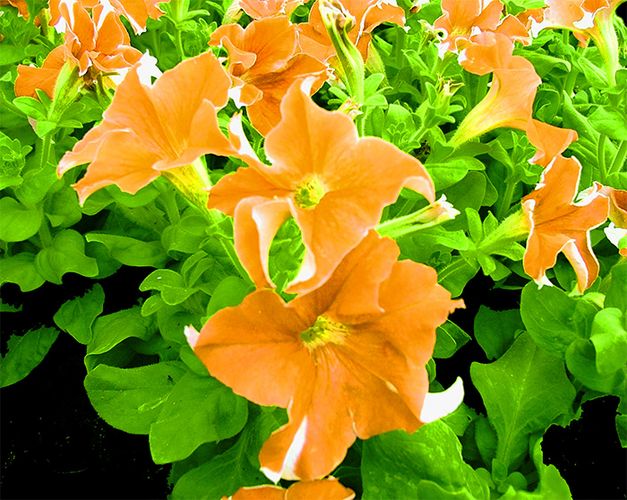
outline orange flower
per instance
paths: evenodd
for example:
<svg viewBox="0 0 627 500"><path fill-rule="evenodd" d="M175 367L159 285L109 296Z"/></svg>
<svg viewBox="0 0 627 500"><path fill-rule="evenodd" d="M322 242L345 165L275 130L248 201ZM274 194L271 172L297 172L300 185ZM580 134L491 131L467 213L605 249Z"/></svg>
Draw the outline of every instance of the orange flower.
<svg viewBox="0 0 627 500"><path fill-rule="evenodd" d="M229 54L229 71L232 75L234 89L231 94L238 105L247 106L249 116L252 123L258 131L265 135L280 121L280 102L292 83L310 76L316 77L311 93L317 91L326 79L326 66L310 56L301 53L298 46L296 27L290 23L287 17L282 16L254 21L244 29L236 24L230 24L219 27L212 35L210 45L221 45L227 49Z"/></svg>
<svg viewBox="0 0 627 500"><path fill-rule="evenodd" d="M546 168L535 191L523 198L522 205L530 227L530 232L523 261L525 272L540 284L550 284L546 276L546 271L555 265L558 253L562 252L572 265L577 276L578 288L581 293L594 282L599 273L599 265L591 247L589 231L603 223L608 217L608 198L600 191L601 186L597 184L590 189L585 199L577 203L572 203L578 188L581 166L577 159L558 156Z"/></svg>
<svg viewBox="0 0 627 500"><path fill-rule="evenodd" d="M16 96L24 95L35 96L35 89L42 89L52 98L55 83L64 61L69 60L78 67L81 76L90 84L98 72L111 73L118 73L129 68L141 58L141 52L130 46L130 39L123 25L114 13L106 10L101 5L93 9L91 17L86 9L75 3L71 13L65 4L61 5L61 10L67 25L64 44L50 52L41 69L22 65L18 66L18 75L15 86Z"/></svg>
<svg viewBox="0 0 627 500"><path fill-rule="evenodd" d="M523 57L513 55L513 42L507 37L499 33L485 32L472 37L471 42L461 53L460 61L465 70L475 74L482 75L494 73L489 93L465 117L452 139L450 144L457 146L473 138L499 127L509 127L526 130L531 119L533 104L537 88L541 81L532 64Z"/></svg>
<svg viewBox="0 0 627 500"><path fill-rule="evenodd" d="M10 5L18 9L18 13L27 20L29 17L28 6L26 0L0 0L0 6Z"/></svg>
<svg viewBox="0 0 627 500"><path fill-rule="evenodd" d="M221 310L206 323L195 343L194 350L212 375L241 395L258 404L288 408L288 423L273 433L260 452L261 470L274 482L281 478L310 480L324 477L337 467L356 438L366 439L377 434L397 429L413 432L425 422L448 413L460 404L463 392L458 381L449 393L437 393L435 397L447 399L448 404L440 404L436 413L431 413L432 401L427 399L428 379L425 366L431 356L435 341L435 330L461 302L451 300L449 292L437 284L436 272L427 266L409 261L396 262L399 249L393 240L381 238L373 230L340 264L325 285L286 304L275 292L266 289L253 292L238 306Z"/></svg>
<svg viewBox="0 0 627 500"><path fill-rule="evenodd" d="M185 61L161 76L153 86L142 83L136 67L131 70L119 87L110 106L104 113L103 121L91 130L61 159L58 169L59 176L80 164L91 163L85 176L72 186L77 190L81 204L93 192L105 186L115 184L125 192L134 193L151 182L163 172L191 164L202 155L208 153L226 155L235 153L233 147L220 131L217 119L217 109L223 107L228 101L229 78L212 52L206 53Z"/></svg>
<svg viewBox="0 0 627 500"><path fill-rule="evenodd" d="M499 0L442 0L443 15L435 21L434 28L442 30L445 35L439 46L440 53L448 51L457 52L463 48L472 36L478 32L498 32L513 40L518 40L527 44L530 43L528 31L518 19L509 15L501 20L503 5Z"/></svg>
<svg viewBox="0 0 627 500"><path fill-rule="evenodd" d="M532 145L537 148L536 154L529 160L530 163L540 165L545 167L555 158L562 153L579 137L575 130L556 127L546 123L531 118L526 130L527 137Z"/></svg>
<svg viewBox="0 0 627 500"><path fill-rule="evenodd" d="M384 207L396 200L403 185L422 193L429 201L434 201L435 195L432 181L419 161L379 138L359 138L353 121L343 113L324 110L311 102L306 83L291 86L283 101L281 123L268 134L265 144L266 155L273 162L272 166L250 161L250 168L240 168L235 174L224 177L210 191L209 206L234 216L235 246L241 261L258 287L269 286L268 253L272 239L283 222L292 214L300 227L306 250L301 270L288 291L292 293L304 293L316 288L326 281L339 263L379 221Z"/></svg>
<svg viewBox="0 0 627 500"><path fill-rule="evenodd" d="M352 500L355 496L353 491L343 486L335 478L328 478L330 479L305 482L298 482L291 485L287 490L277 486L260 486L248 488L242 488L227 500L309 500L313 499L320 500Z"/></svg>
<svg viewBox="0 0 627 500"><path fill-rule="evenodd" d="M170 0L111 0L107 1L97 0L51 0L50 5L51 18L50 25L61 27L62 31L65 23L62 12L64 8L72 8L77 4L84 8L93 9L106 6L108 11L112 10L118 16L123 16L127 18L136 34L142 33L146 28L146 23L148 18L158 19L163 13L158 7L158 3L166 3Z"/></svg>
<svg viewBox="0 0 627 500"><path fill-rule="evenodd" d="M300 5L309 0L240 0L239 5L251 18L256 19L285 15L288 16Z"/></svg>
<svg viewBox="0 0 627 500"><path fill-rule="evenodd" d="M627 257L627 191L615 189L610 187L605 187L601 190L609 199L610 204L609 217L611 222L608 227L604 229L606 236L613 244L619 248L620 255Z"/></svg>
<svg viewBox="0 0 627 500"><path fill-rule="evenodd" d="M367 60L372 30L383 23L388 22L404 26L405 18L403 9L396 4L395 0L337 0L346 12L355 18L354 26L349 33L349 38L358 48L364 60ZM326 61L335 55L335 49L324 25L320 11L319 1L317 0L312 7L308 22L299 24L298 27L301 35L300 42L303 51L321 61Z"/></svg>

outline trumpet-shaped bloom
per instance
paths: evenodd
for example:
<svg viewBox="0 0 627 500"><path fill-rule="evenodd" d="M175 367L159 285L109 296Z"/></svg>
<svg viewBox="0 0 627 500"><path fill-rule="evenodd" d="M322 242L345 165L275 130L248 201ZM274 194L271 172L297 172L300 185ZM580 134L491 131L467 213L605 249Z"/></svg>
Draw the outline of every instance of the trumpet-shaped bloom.
<svg viewBox="0 0 627 500"><path fill-rule="evenodd" d="M537 149L536 153L528 162L539 165L546 167L552 160L560 155L579 137L575 130L557 127L534 119L531 119L527 127L526 134L531 144Z"/></svg>
<svg viewBox="0 0 627 500"><path fill-rule="evenodd" d="M229 54L229 62L228 69L232 76L234 87L231 94L238 105L246 106L251 122L260 133L266 134L280 121L280 103L291 84L304 78L314 76L316 81L309 92L315 93L326 80L326 66L312 57L301 53L298 44L296 25L291 24L286 16L255 20L244 29L236 24L223 25L212 34L210 44L221 45L226 48Z"/></svg>
<svg viewBox="0 0 627 500"><path fill-rule="evenodd" d="M451 300L449 292L437 284L436 272L427 266L408 261L397 262L398 248L393 240L379 237L373 230L342 262L325 285L286 304L275 292L266 289L253 292L239 306L220 310L204 326L193 348L211 374L239 394L260 405L273 405L288 408L288 423L274 432L262 448L259 458L263 472L275 482L280 478L311 480L325 477L340 463L356 437L366 439L377 434L397 429L413 432L423 423L447 413L459 405L464 392L455 384L448 405L442 405L436 414L431 414L426 365L434 348L435 330L461 302ZM437 393L438 397L448 397L449 393Z"/></svg>
<svg viewBox="0 0 627 500"><path fill-rule="evenodd" d="M312 499L321 500L352 500L355 496L353 491L341 485L340 482L333 478L329 479L294 483L287 489L276 486L261 486L246 488L242 488L235 493L229 500L308 500Z"/></svg>
<svg viewBox="0 0 627 500"><path fill-rule="evenodd" d="M239 5L251 18L256 19L278 16L288 16L300 5L307 2L305 0L240 0Z"/></svg>
<svg viewBox="0 0 627 500"><path fill-rule="evenodd" d="M407 186L421 193L431 202L435 197L433 181L419 161L379 138L359 138L354 123L343 113L324 110L312 102L305 82L291 87L283 101L281 122L268 134L265 144L266 155L272 162L271 167L251 160L249 168L241 168L234 174L224 177L210 191L209 206L234 216L235 246L241 261L258 287L269 286L268 253L272 239L283 222L291 215L300 227L305 247L304 260L298 275L287 290L291 293L303 293L316 288L326 281L342 259L352 250L379 221L384 207L396 200L403 186Z"/></svg>
<svg viewBox="0 0 627 500"><path fill-rule="evenodd" d="M93 192L105 186L115 184L125 192L134 193L151 182L164 171L193 163L199 156L209 153L227 155L234 153L232 144L220 131L217 119L217 110L225 105L228 100L229 78L214 55L209 52L185 61L161 76L152 86L141 82L137 68L132 69L119 87L109 108L105 111L102 122L91 130L61 159L58 169L59 175L80 164L91 163L84 177L72 186L77 190L81 203Z"/></svg>
<svg viewBox="0 0 627 500"><path fill-rule="evenodd" d="M557 156L544 171L540 182L534 191L522 199L522 205L530 227L530 231L523 260L525 272L540 284L550 284L546 276L546 271L555 265L558 253L562 252L572 265L577 276L578 289L581 293L594 282L599 273L599 265L591 247L589 231L601 225L608 217L608 199L601 191L599 185L595 185L583 200L577 203L572 203L578 188L581 166L577 158Z"/></svg>
<svg viewBox="0 0 627 500"><path fill-rule="evenodd" d="M541 81L532 64L523 57L513 55L513 42L507 37L498 33L486 32L472 37L471 42L461 53L460 62L467 71L481 76L493 72L493 77L489 93L465 117L451 141L452 145L458 145L498 127L508 127L526 130L531 119L533 104L537 88Z"/></svg>
<svg viewBox="0 0 627 500"><path fill-rule="evenodd" d="M55 83L64 61L69 60L78 67L79 73L88 84L93 80L98 72L111 73L118 73L126 70L139 61L142 55L138 50L130 46L130 40L125 28L114 12L106 11L101 4L92 10L92 17L85 8L76 3L69 10L65 4L61 5L62 14L67 23L64 44L50 52L41 69L22 65L18 66L18 75L15 86L16 95L35 96L35 89L42 89L52 98Z"/></svg>
<svg viewBox="0 0 627 500"><path fill-rule="evenodd" d="M396 24L404 27L405 21L403 9L396 4L395 0L338 0L346 12L355 18L354 26L348 34L351 41L357 46L365 62L367 58L371 37L371 32L379 25L387 22ZM311 10L308 22L297 25L301 35L300 43L304 52L311 55L321 61L326 61L335 55L335 49L324 25L320 11L319 1L316 1Z"/></svg>
<svg viewBox="0 0 627 500"><path fill-rule="evenodd" d="M524 25L516 18L509 15L502 19L503 5L499 0L442 0L443 15L435 21L434 27L443 31L444 37L440 44L439 49L441 53L448 51L457 52L464 47L472 35L485 31L498 32L513 40L518 40L529 44L529 34Z"/></svg>

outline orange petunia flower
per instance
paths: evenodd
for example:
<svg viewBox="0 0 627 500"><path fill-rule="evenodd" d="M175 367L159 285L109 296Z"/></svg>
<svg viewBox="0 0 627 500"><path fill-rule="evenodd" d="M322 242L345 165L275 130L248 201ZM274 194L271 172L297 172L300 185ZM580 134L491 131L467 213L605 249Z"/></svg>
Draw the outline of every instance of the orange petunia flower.
<svg viewBox="0 0 627 500"><path fill-rule="evenodd" d="M509 15L501 19L504 6L499 0L442 0L442 16L435 20L434 28L444 31L444 37L438 46L441 54L447 51L458 52L467 44L471 36L481 32L498 32L513 40L521 41L526 44L530 43L529 33L525 27L516 17Z"/></svg>
<svg viewBox="0 0 627 500"><path fill-rule="evenodd" d="M405 18L403 9L396 4L395 0L337 0L343 10L355 18L354 26L349 33L349 37L359 50L364 60L367 60L372 31L381 24L387 22L396 24L404 27ZM320 11L320 1L317 0L312 7L308 22L299 24L298 28L301 35L300 42L303 51L321 61L326 61L335 55L335 49L324 25Z"/></svg>
<svg viewBox="0 0 627 500"><path fill-rule="evenodd" d="M465 117L452 139L450 144L457 146L473 138L499 127L508 127L526 130L531 119L533 104L537 88L541 81L532 64L523 57L513 55L513 42L507 37L499 33L485 32L471 37L471 42L460 54L461 65L469 72L480 75L494 73L489 93Z"/></svg>
<svg viewBox="0 0 627 500"><path fill-rule="evenodd" d="M119 19L112 11L106 11L102 5L94 8L90 17L88 10L75 3L70 12L65 4L61 5L63 17L67 23L64 44L50 52L41 69L22 65L18 66L18 75L15 86L16 96L24 95L35 96L35 89L42 89L52 98L55 81L65 60L69 60L78 67L79 73L89 84L98 72L117 73L126 70L139 61L142 55L140 51L130 46L129 36Z"/></svg>
<svg viewBox="0 0 627 500"><path fill-rule="evenodd" d="M589 231L605 222L608 216L608 199L601 191L601 186L596 183L583 200L577 203L572 203L578 188L581 166L577 158L557 156L544 171L540 182L534 191L522 199L522 205L530 230L523 261L525 272L540 284L550 284L546 276L546 271L555 265L558 253L562 252L572 265L577 276L578 289L581 293L594 282L599 273L599 265L591 247Z"/></svg>
<svg viewBox="0 0 627 500"><path fill-rule="evenodd" d="M75 4L87 9L95 9L99 7L106 7L107 12L113 10L116 16L123 16L127 18L136 34L144 32L146 28L146 23L148 18L158 19L164 12L158 7L158 3L166 3L170 0L110 0L106 1L100 0L50 0L50 10L51 16L50 25L55 26L63 32L66 22L63 17L63 9L72 9Z"/></svg>
<svg viewBox="0 0 627 500"><path fill-rule="evenodd" d="M10 5L18 9L18 13L23 17L28 20L29 14L27 2L24 0L0 0L0 6Z"/></svg>
<svg viewBox="0 0 627 500"><path fill-rule="evenodd" d="M248 15L253 19L259 19L277 16L288 16L300 5L307 3L308 0L240 0L239 5L244 11Z"/></svg>
<svg viewBox="0 0 627 500"><path fill-rule="evenodd" d="M434 395L439 401L434 405L428 392L428 378L425 366L432 354L435 342L435 330L461 302L451 300L449 292L437 284L436 272L427 266L409 261L396 262L399 250L393 239L381 238L373 230L341 263L327 282L317 290L286 303L274 292L266 289L253 292L238 306L221 310L208 321L195 341L194 350L211 374L239 394L258 404L287 407L289 422L271 435L260 451L261 470L274 482L281 478L311 480L324 477L337 467L354 441L397 429L413 432L424 423L447 414L460 404L464 394L459 381L447 392Z"/></svg>
<svg viewBox="0 0 627 500"><path fill-rule="evenodd" d="M577 140L578 135L575 130L557 127L531 118L526 129L526 133L529 141L537 149L536 153L528 162L545 167L555 158L565 151L571 144Z"/></svg>
<svg viewBox="0 0 627 500"><path fill-rule="evenodd" d="M271 166L249 161L250 168L240 168L235 174L224 177L210 191L209 206L234 216L235 246L241 261L258 287L270 286L268 267L268 252L272 239L281 225L291 214L301 229L305 249L303 265L293 283L287 290L291 293L304 293L316 288L326 281L339 263L379 221L384 207L396 200L403 186L414 189L433 202L435 197L434 186L428 174L419 161L379 138L359 138L354 123L343 113L324 110L310 101L307 82L293 84L282 102L282 121L268 134L265 144L266 155L272 162Z"/></svg>
<svg viewBox="0 0 627 500"><path fill-rule="evenodd" d="M234 146L220 131L217 119L217 110L227 104L230 79L213 53L208 52L194 58L188 59L164 74L152 85L142 82L136 67L131 70L119 87L109 108L105 111L102 122L91 130L61 159L58 169L59 176L80 164L91 163L84 177L72 186L77 190L81 204L93 192L105 186L115 184L124 192L135 193L161 174L192 163L202 155L209 153L221 155L235 154Z"/></svg>
<svg viewBox="0 0 627 500"><path fill-rule="evenodd" d="M616 189L609 187L603 187L602 191L609 199L610 204L609 215L610 224L604 231L607 237L613 244L619 248L619 254L627 258L627 191Z"/></svg>
<svg viewBox="0 0 627 500"><path fill-rule="evenodd" d="M280 121L280 102L292 83L314 75L315 81L309 92L313 93L319 89L327 78L325 65L312 57L301 53L298 42L296 26L290 23L286 16L281 16L253 21L245 29L236 24L230 24L219 27L212 35L210 44L224 46L229 54L228 68L233 80L233 90L231 94L238 105L247 106L248 114L252 123L258 131L265 135Z"/></svg>
<svg viewBox="0 0 627 500"><path fill-rule="evenodd" d="M320 500L351 500L355 497L355 493L351 490L343 486L334 477L329 479L294 483L287 489L276 486L262 486L242 488L233 495L227 500L309 500L313 499Z"/></svg>

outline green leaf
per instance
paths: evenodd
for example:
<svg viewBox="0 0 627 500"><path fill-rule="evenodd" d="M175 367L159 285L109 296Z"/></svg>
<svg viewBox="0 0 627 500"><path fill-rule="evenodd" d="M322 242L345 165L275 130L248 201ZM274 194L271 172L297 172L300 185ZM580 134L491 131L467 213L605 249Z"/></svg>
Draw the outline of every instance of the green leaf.
<svg viewBox="0 0 627 500"><path fill-rule="evenodd" d="M36 99L31 97L23 96L13 99L13 105L23 113L27 116L36 120L44 120L47 116L47 111L44 105Z"/></svg>
<svg viewBox="0 0 627 500"><path fill-rule="evenodd" d="M621 369L625 368L627 357L627 331L626 327L627 319L619 309L613 308L607 308L598 312L594 318L590 340L594 346L596 353L596 363L597 371L601 374L608 375Z"/></svg>
<svg viewBox="0 0 627 500"><path fill-rule="evenodd" d="M528 440L531 435L544 432L551 424L565 421L572 413L572 405L576 392L566 375L563 362L538 348L529 334L524 334L518 337L510 349L498 360L490 364L472 363L470 372L473 382L481 395L488 413L488 417L498 436L496 460L508 470L518 464L528 450Z"/></svg>
<svg viewBox="0 0 627 500"><path fill-rule="evenodd" d="M197 288L187 287L182 276L178 273L169 269L157 269L146 277L140 286L140 291L155 290L160 291L161 297L166 304L171 305L176 305L183 302L197 291Z"/></svg>
<svg viewBox="0 0 627 500"><path fill-rule="evenodd" d="M552 354L563 357L566 350L571 343L581 337L574 327L573 318L576 306L576 300L569 297L561 290L555 287L544 287L539 289L535 283L528 283L523 289L521 297L521 316L527 330L537 345Z"/></svg>
<svg viewBox="0 0 627 500"><path fill-rule="evenodd" d="M413 498L436 499L461 499L474 500L490 498L488 487L471 467L464 462L461 453L461 445L456 435L446 424L440 421L436 421L423 426L412 435L402 431L389 432L369 439L363 443L362 459L363 499L406 499Z"/></svg>
<svg viewBox="0 0 627 500"><path fill-rule="evenodd" d="M139 306L124 310L97 318L93 326L93 335L92 340L88 345L85 360L86 367L90 370L98 364L95 356L106 353L125 340L129 338L138 338L142 340L148 340L155 332L154 324L150 318L142 317Z"/></svg>
<svg viewBox="0 0 627 500"><path fill-rule="evenodd" d="M598 106L593 113L589 115L588 119L596 131L605 135L614 140L623 141L627 140L627 118L625 113L609 106Z"/></svg>
<svg viewBox="0 0 627 500"><path fill-rule="evenodd" d="M91 403L101 418L113 427L132 434L148 434L152 423L157 420L163 404L174 387L177 380L185 374L186 370L183 364L179 362L161 362L161 363L135 368L119 368L101 364L88 373L85 379L84 385Z"/></svg>
<svg viewBox="0 0 627 500"><path fill-rule="evenodd" d="M184 474L175 485L172 494L172 500L184 500L188 499L203 500L215 500L235 493L240 487L266 484L270 482L260 470L258 455L263 444L273 431L286 422L285 411L281 409L252 407L251 414L254 408L256 415L244 429L234 446L225 452L208 462Z"/></svg>
<svg viewBox="0 0 627 500"><path fill-rule="evenodd" d="M477 341L485 353L488 359L492 360L500 357L504 354L514 341L517 332L524 330L524 326L520 316L519 310L494 311L485 306L481 305L474 321L474 333Z"/></svg>
<svg viewBox="0 0 627 500"><path fill-rule="evenodd" d="M207 222L204 217L196 215L186 215L181 218L179 222L166 228L163 232L161 240L163 246L168 252L177 251L191 254L197 251L203 241L207 236Z"/></svg>
<svg viewBox="0 0 627 500"><path fill-rule="evenodd" d="M111 257L126 265L140 267L144 266L153 267L160 267L165 264L167 257L160 242L156 241L148 242L125 236L91 232L85 235L85 239L89 242L98 242L102 244L109 250Z"/></svg>
<svg viewBox="0 0 627 500"><path fill-rule="evenodd" d="M475 276L479 269L479 264L475 261L470 261L462 257L454 257L450 263L438 271L438 283L448 290L454 298L461 295L464 288L469 281Z"/></svg>
<svg viewBox="0 0 627 500"><path fill-rule="evenodd" d="M611 394L619 390L625 379L625 370L616 371L609 374L601 374L597 369L597 358L595 348L590 340L581 339L572 343L567 350L565 358L568 369L576 378L588 388L606 394Z"/></svg>
<svg viewBox="0 0 627 500"><path fill-rule="evenodd" d="M45 213L53 227L68 227L73 225L79 221L82 216L76 192L68 186L63 188L47 197L44 205Z"/></svg>
<svg viewBox="0 0 627 500"><path fill-rule="evenodd" d="M22 336L11 336L8 342L8 351L5 356L0 358L0 387L5 387L13 384L23 379L36 367L40 364L57 338L59 333L55 328L41 328L39 329L30 331Z"/></svg>
<svg viewBox="0 0 627 500"><path fill-rule="evenodd" d="M158 418L150 427L150 447L153 460L158 464L168 463L181 460L187 457L203 443L221 440L234 436L244 427L248 416L247 401L243 398L234 394L231 389L209 376L200 376L189 372L178 381L164 404Z"/></svg>
<svg viewBox="0 0 627 500"><path fill-rule="evenodd" d="M0 189L4 189L11 186L17 186L23 182L21 173L25 165L25 156L33 149L29 146L22 146L18 139L11 139L5 134L0 131Z"/></svg>
<svg viewBox="0 0 627 500"><path fill-rule="evenodd" d="M485 167L481 161L471 157L453 157L441 162L426 162L425 167L433 180L437 191L444 189L457 183L466 177L469 171L480 170L484 170Z"/></svg>
<svg viewBox="0 0 627 500"><path fill-rule="evenodd" d="M42 214L40 210L35 208L31 209L25 207L12 197L3 197L0 201L0 239L9 242L16 242L26 240L37 233L42 222Z"/></svg>
<svg viewBox="0 0 627 500"><path fill-rule="evenodd" d="M96 259L85 256L85 242L81 234L71 229L67 229L56 234L51 245L41 250L35 258L35 265L38 271L46 280L56 284L61 284L61 279L63 275L70 272L74 272L83 276L93 277L98 275L98 267Z"/></svg>
<svg viewBox="0 0 627 500"><path fill-rule="evenodd" d="M229 276L220 282L214 291L207 307L207 315L210 316L219 310L227 307L239 305L244 298L254 289L250 282L235 276Z"/></svg>
<svg viewBox="0 0 627 500"><path fill-rule="evenodd" d="M92 325L96 319L103 311L105 295L101 286L97 283L93 288L82 297L78 297L64 303L54 316L54 322L60 329L70 334L81 344L87 344L91 342L92 338Z"/></svg>
<svg viewBox="0 0 627 500"><path fill-rule="evenodd" d="M56 176L55 169L47 165L41 167L31 168L22 173L23 182L18 186L14 190L16 196L23 205L31 207L39 203L43 200L50 189L55 183L59 182Z"/></svg>
<svg viewBox="0 0 627 500"><path fill-rule="evenodd" d="M627 262L622 263L619 263L612 268L610 275L610 284L606 294L604 306L617 308L627 314Z"/></svg>
<svg viewBox="0 0 627 500"><path fill-rule="evenodd" d="M46 281L38 272L35 265L35 255L28 252L23 252L16 255L8 257L4 256L0 259L0 284L7 283L13 283L17 284L22 292L26 292L34 290L40 287Z"/></svg>
<svg viewBox="0 0 627 500"><path fill-rule="evenodd" d="M444 324L437 328L436 333L436 343L433 354L433 358L444 359L452 357L461 347L471 340L471 338L466 332L453 322L451 320L447 320Z"/></svg>

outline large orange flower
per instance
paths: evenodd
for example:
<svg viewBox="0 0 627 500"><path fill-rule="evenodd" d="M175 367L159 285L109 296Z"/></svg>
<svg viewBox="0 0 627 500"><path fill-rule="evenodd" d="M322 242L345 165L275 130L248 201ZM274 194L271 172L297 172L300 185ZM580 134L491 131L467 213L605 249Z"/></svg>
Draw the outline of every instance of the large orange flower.
<svg viewBox="0 0 627 500"><path fill-rule="evenodd" d="M471 43L461 52L460 61L465 70L475 74L484 75L493 72L493 77L489 93L465 117L452 139L451 143L456 146L496 128L508 127L526 130L531 118L534 99L541 80L531 63L523 57L513 55L513 43L507 36L497 33L485 32L471 37Z"/></svg>
<svg viewBox="0 0 627 500"><path fill-rule="evenodd" d="M412 432L426 422L448 413L460 403L463 392L458 382L449 393L438 393L435 397L447 399L449 404L440 404L437 413L431 413L431 399L427 400L428 380L425 366L432 354L435 341L435 330L461 302L451 300L449 292L437 284L436 272L427 266L409 261L397 262L398 248L393 240L379 237L373 230L340 264L325 285L286 304L275 292L266 289L253 292L238 306L221 310L206 323L195 343L194 350L212 375L241 395L258 404L288 408L289 422L273 433L260 452L260 463L265 474L275 482L280 478L311 480L325 477L340 463L356 438L366 439L374 435L396 429Z"/></svg>
<svg viewBox="0 0 627 500"><path fill-rule="evenodd" d="M444 32L444 37L440 44L439 49L441 53L448 51L458 52L468 42L471 36L483 31L495 31L507 36L511 39L529 43L529 34L524 25L516 18L509 15L502 19L503 5L499 0L442 0L442 7L443 15L435 21L434 27Z"/></svg>
<svg viewBox="0 0 627 500"><path fill-rule="evenodd" d="M227 155L235 153L233 146L219 130L216 111L227 103L230 80L213 53L208 52L185 61L161 76L153 86L141 82L137 68L132 69L119 87L109 108L105 111L103 121L91 130L61 159L58 169L59 175L80 164L91 163L84 177L75 184L81 203L93 192L105 186L115 184L125 192L134 193L151 182L164 171L191 164L200 156L208 153Z"/></svg>
<svg viewBox="0 0 627 500"><path fill-rule="evenodd" d="M234 89L231 94L238 105L247 106L249 116L256 129L265 136L280 120L280 102L292 83L310 76L316 77L311 93L317 91L326 79L326 66L312 57L301 53L298 43L296 26L292 25L286 16L281 16L253 21L245 29L236 24L230 24L219 27L212 35L210 45L221 45L226 48L229 54L229 71L232 75Z"/></svg>
<svg viewBox="0 0 627 500"><path fill-rule="evenodd" d="M349 33L350 40L356 45L365 61L368 55L368 51L373 29L383 23L388 22L404 26L405 18L403 9L396 4L395 0L337 0L348 14L355 18L354 26ZM322 61L327 60L335 55L335 49L324 25L320 11L320 2L317 0L312 7L308 23L302 23L298 25L301 36L300 42L304 52Z"/></svg>
<svg viewBox="0 0 627 500"><path fill-rule="evenodd" d="M314 289L327 280L337 265L379 221L384 207L396 200L404 185L421 193L430 201L435 201L433 182L419 161L379 138L359 138L354 123L344 113L325 110L312 103L305 83L292 85L283 101L281 123L268 134L265 144L266 155L272 162L271 167L251 160L249 168L241 168L234 174L224 177L211 189L208 205L234 216L235 246L241 261L258 287L269 286L268 253L271 241L282 223L292 214L300 228L306 248L303 265L288 292L301 293Z"/></svg>
<svg viewBox="0 0 627 500"><path fill-rule="evenodd" d="M92 10L92 17L85 8L75 3L70 11L65 4L61 5L61 11L67 24L64 44L50 52L41 69L22 65L18 66L18 75L15 86L16 95L35 96L35 89L42 89L52 98L55 83L64 61L69 60L78 67L79 73L89 84L98 72L115 73L126 70L141 59L141 52L130 46L130 40L126 30L115 13L107 11L101 4Z"/></svg>
<svg viewBox="0 0 627 500"><path fill-rule="evenodd" d="M276 486L262 486L242 488L229 498L229 500L339 500L352 500L355 496L353 491L343 486L334 478L331 479L303 482L298 482L293 484L287 489Z"/></svg>
<svg viewBox="0 0 627 500"><path fill-rule="evenodd" d="M590 190L584 200L577 203L572 202L577 193L581 167L578 159L559 156L544 170L541 180L535 191L523 198L522 205L530 227L530 231L523 260L525 272L540 284L550 284L546 276L546 271L555 265L558 253L562 252L572 265L577 276L578 288L581 293L594 282L599 273L599 265L591 247L589 231L603 223L608 217L608 199L600 190L600 186L596 185Z"/></svg>

